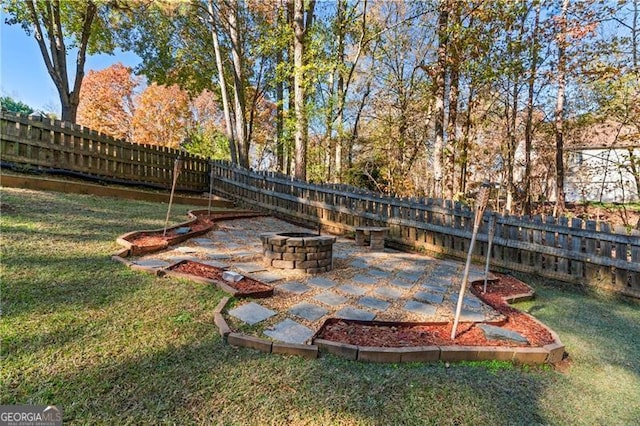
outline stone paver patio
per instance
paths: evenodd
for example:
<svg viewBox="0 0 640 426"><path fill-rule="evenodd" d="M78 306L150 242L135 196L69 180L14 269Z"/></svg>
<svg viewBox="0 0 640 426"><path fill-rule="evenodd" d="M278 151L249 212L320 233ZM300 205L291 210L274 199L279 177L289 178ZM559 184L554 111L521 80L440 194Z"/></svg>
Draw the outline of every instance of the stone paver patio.
<svg viewBox="0 0 640 426"><path fill-rule="evenodd" d="M228 314L236 320L251 325L263 325L263 334L273 340L288 343L306 343L328 318L391 321L451 321L453 317L460 287L464 263L447 260L439 260L428 256L386 249L378 252L370 251L369 247L356 246L353 240L339 237L333 247L333 270L317 275L307 275L300 271L275 269L263 265L259 234L269 232L304 232L308 230L271 217L219 221L217 229L202 237L184 242L182 246L135 259L135 264L158 268L165 267L188 254L191 259L237 272L269 284L276 289L273 297L254 301L242 300ZM462 321L482 322L499 318L499 314L468 292L463 299ZM472 266L471 275L474 281L484 279L484 272L479 266Z"/></svg>

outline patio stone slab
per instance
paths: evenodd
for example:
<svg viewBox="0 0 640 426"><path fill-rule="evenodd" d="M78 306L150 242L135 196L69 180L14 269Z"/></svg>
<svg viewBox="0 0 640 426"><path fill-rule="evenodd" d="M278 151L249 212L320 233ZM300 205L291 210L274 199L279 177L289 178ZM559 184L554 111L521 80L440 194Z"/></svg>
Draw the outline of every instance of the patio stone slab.
<svg viewBox="0 0 640 426"><path fill-rule="evenodd" d="M334 287L338 283L330 279L321 277L313 277L307 281L309 285L310 284L316 287L322 288L326 289Z"/></svg>
<svg viewBox="0 0 640 426"><path fill-rule="evenodd" d="M404 280L414 282L420 279L422 275L422 272L401 271L401 272L397 274L397 277L404 279Z"/></svg>
<svg viewBox="0 0 640 426"><path fill-rule="evenodd" d="M364 295L367 291L367 290L359 286L346 284L339 287L337 289L345 293L352 295L359 296Z"/></svg>
<svg viewBox="0 0 640 426"><path fill-rule="evenodd" d="M168 260L169 258L172 262L189 261L193 261L197 262L201 260L200 259L194 256L184 255L175 255L171 256L168 256Z"/></svg>
<svg viewBox="0 0 640 426"><path fill-rule="evenodd" d="M385 311L392 304L383 300L368 296L364 296L358 300L358 304L359 304L365 307L380 311Z"/></svg>
<svg viewBox="0 0 640 426"><path fill-rule="evenodd" d="M421 291L423 292L418 292L414 294L414 298L419 301L424 302L426 302L432 304L439 304L443 302L444 296L441 294L433 293L425 291Z"/></svg>
<svg viewBox="0 0 640 426"><path fill-rule="evenodd" d="M432 273L423 280L425 286L430 286L443 288L446 292L453 284L453 276L445 276L437 275L436 273Z"/></svg>
<svg viewBox="0 0 640 426"><path fill-rule="evenodd" d="M222 269L226 269L229 268L230 265L219 261L217 260L209 260L203 261L201 260L200 262L207 265Z"/></svg>
<svg viewBox="0 0 640 426"><path fill-rule="evenodd" d="M382 271L384 270L370 268L367 273L372 276L376 277L379 279L384 279L390 277L391 273L387 271Z"/></svg>
<svg viewBox="0 0 640 426"><path fill-rule="evenodd" d="M264 334L273 339L276 340L287 343L291 343L302 344L309 340L315 332L305 326L287 318L274 326L272 330L265 330Z"/></svg>
<svg viewBox="0 0 640 426"><path fill-rule="evenodd" d="M212 235L213 238L217 240L226 239L230 238L230 236L227 232L221 231L214 231L209 235Z"/></svg>
<svg viewBox="0 0 640 426"><path fill-rule="evenodd" d="M480 309L483 305L483 304L476 296L472 295L465 295L463 298L463 305L464 305L470 308ZM458 299L459 295L458 293L455 293L449 296L450 300L455 304L457 304Z"/></svg>
<svg viewBox="0 0 640 426"><path fill-rule="evenodd" d="M345 303L348 299L345 297L332 292L327 291L318 295L314 297L314 299L330 306L337 306Z"/></svg>
<svg viewBox="0 0 640 426"><path fill-rule="evenodd" d="M240 258L250 258L254 257L259 253L252 251L239 251L237 252L233 252L232 255L233 257ZM262 271L263 270L266 268L262 267Z"/></svg>
<svg viewBox="0 0 640 426"><path fill-rule="evenodd" d="M140 259L132 262L134 263L134 264L145 267L150 268L162 268L166 267L170 265L170 263L160 259L150 258L148 259Z"/></svg>
<svg viewBox="0 0 640 426"><path fill-rule="evenodd" d="M298 294L302 294L312 289L308 286L302 283L298 282L289 282L278 286L278 288L287 292Z"/></svg>
<svg viewBox="0 0 640 426"><path fill-rule="evenodd" d="M374 319L376 315L373 313L360 309L349 306L342 309L335 313L336 318L357 320L370 321Z"/></svg>
<svg viewBox="0 0 640 426"><path fill-rule="evenodd" d="M208 238L197 238L189 240L200 245L210 245L214 244L214 241L212 239Z"/></svg>
<svg viewBox="0 0 640 426"><path fill-rule="evenodd" d="M375 294L379 296L381 296L388 299L392 299L394 300L398 298L402 295L403 291L398 289L386 286L382 287L380 287L375 290Z"/></svg>
<svg viewBox="0 0 640 426"><path fill-rule="evenodd" d="M484 282L485 276L484 271L470 271L469 275L468 280L470 283L478 281L480 281ZM489 281L493 281L498 280L496 276L489 272L487 275L487 280Z"/></svg>
<svg viewBox="0 0 640 426"><path fill-rule="evenodd" d="M403 262L395 260L387 260L383 262L376 265L376 267L383 270L384 271L393 272L399 270L402 266Z"/></svg>
<svg viewBox="0 0 640 426"><path fill-rule="evenodd" d="M462 309L461 312L460 317L460 321L471 322L482 322L486 320L485 316L482 312L469 310L465 309Z"/></svg>
<svg viewBox="0 0 640 426"><path fill-rule="evenodd" d="M407 280L402 278L397 277L392 280L389 283L392 285L406 289L412 288L414 286L414 282L410 281Z"/></svg>
<svg viewBox="0 0 640 426"><path fill-rule="evenodd" d="M275 273L268 271L260 271L262 272L253 273L250 275L254 278L265 283L270 283L275 282L282 279L283 278L279 275Z"/></svg>
<svg viewBox="0 0 640 426"><path fill-rule="evenodd" d="M356 274L351 280L351 282L358 284L371 285L376 284L378 280L378 279L369 275L360 274Z"/></svg>
<svg viewBox="0 0 640 426"><path fill-rule="evenodd" d="M402 268L402 271L408 274L417 275L421 275L425 273L426 266L413 263L411 263L411 264Z"/></svg>
<svg viewBox="0 0 640 426"><path fill-rule="evenodd" d="M227 252L219 248L208 248L208 247L200 250L201 253L205 254L207 258L220 260L223 259L229 259L230 255L226 253Z"/></svg>
<svg viewBox="0 0 640 426"><path fill-rule="evenodd" d="M242 272L247 273L252 273L256 272L265 271L266 270L264 266L260 264L256 263L240 263L235 265L235 269L236 268Z"/></svg>
<svg viewBox="0 0 640 426"><path fill-rule="evenodd" d="M194 253L198 252L198 249L193 247L183 246L179 247L174 249L174 250L185 254Z"/></svg>
<svg viewBox="0 0 640 426"><path fill-rule="evenodd" d="M328 310L320 306L316 305L310 303L302 302L291 307L288 311L289 313L302 318L306 319L310 321L315 321L327 314Z"/></svg>
<svg viewBox="0 0 640 426"><path fill-rule="evenodd" d="M250 302L240 306L229 311L229 315L230 315L242 321L251 325L255 324L267 319L276 314L276 312L266 308L254 302Z"/></svg>
<svg viewBox="0 0 640 426"><path fill-rule="evenodd" d="M449 290L447 288L440 286L425 284L421 286L425 291L432 293L445 293Z"/></svg>
<svg viewBox="0 0 640 426"><path fill-rule="evenodd" d="M482 324L477 326L483 331L486 338L489 339L505 340L517 342L522 343L529 343L527 339L523 336L517 332L486 324Z"/></svg>
<svg viewBox="0 0 640 426"><path fill-rule="evenodd" d="M334 248L333 257L335 259L346 259L351 256L351 254L347 252L341 251L335 251L335 249Z"/></svg>
<svg viewBox="0 0 640 426"><path fill-rule="evenodd" d="M407 311L419 314L425 316L430 317L435 315L437 309L435 306L426 304L412 300L404 304L404 309Z"/></svg>
<svg viewBox="0 0 640 426"><path fill-rule="evenodd" d="M369 267L367 263L364 261L360 259L357 259L349 263L350 266L356 268L362 269L366 269Z"/></svg>

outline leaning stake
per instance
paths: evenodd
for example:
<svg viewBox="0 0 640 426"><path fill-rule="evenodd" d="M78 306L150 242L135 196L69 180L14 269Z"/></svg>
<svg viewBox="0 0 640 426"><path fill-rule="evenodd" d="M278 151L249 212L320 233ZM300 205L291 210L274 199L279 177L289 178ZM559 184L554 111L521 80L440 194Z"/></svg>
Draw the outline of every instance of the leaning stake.
<svg viewBox="0 0 640 426"><path fill-rule="evenodd" d="M180 153L174 162L173 179L168 208L164 227L163 238L166 234L172 203L173 198L178 176L181 170L183 161L181 157L182 153Z"/></svg>
<svg viewBox="0 0 640 426"><path fill-rule="evenodd" d="M473 231L468 253L463 277L458 299L451 336L454 341L456 333L457 325L459 321L466 285L468 278L472 254L479 226L482 220L483 214L489 199L490 191L490 186L487 184L483 184L478 193L475 204L475 213Z"/></svg>

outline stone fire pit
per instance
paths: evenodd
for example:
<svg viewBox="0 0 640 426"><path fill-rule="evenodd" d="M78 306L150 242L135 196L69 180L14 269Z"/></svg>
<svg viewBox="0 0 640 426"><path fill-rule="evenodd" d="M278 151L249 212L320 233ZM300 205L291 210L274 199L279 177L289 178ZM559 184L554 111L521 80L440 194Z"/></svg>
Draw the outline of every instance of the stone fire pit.
<svg viewBox="0 0 640 426"><path fill-rule="evenodd" d="M332 251L336 238L328 236L324 236L311 233L270 233L260 235L263 246L264 261L266 265L279 269L293 269L302 270L310 274L327 272L332 269Z"/></svg>

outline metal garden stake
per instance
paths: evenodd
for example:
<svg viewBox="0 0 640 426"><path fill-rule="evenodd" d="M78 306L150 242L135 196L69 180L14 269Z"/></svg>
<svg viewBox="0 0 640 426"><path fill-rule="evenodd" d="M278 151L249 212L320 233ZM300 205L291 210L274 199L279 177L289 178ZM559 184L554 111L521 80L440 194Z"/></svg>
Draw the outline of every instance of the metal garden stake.
<svg viewBox="0 0 640 426"><path fill-rule="evenodd" d="M455 339L456 331L460 315L470 267L473 249L480 224L482 220L483 214L489 199L490 191L490 186L486 184L483 184L480 189L476 198L475 207L474 225L466 262L464 273L457 303L453 326L451 334L451 340Z"/></svg>
<svg viewBox="0 0 640 426"><path fill-rule="evenodd" d="M488 245L484 277L483 293L486 293L487 283L488 280L489 266L491 254L493 239L495 234L496 226L496 217L495 213L492 213L490 218L488 236Z"/></svg>
<svg viewBox="0 0 640 426"><path fill-rule="evenodd" d="M164 227L163 236L166 236L166 234L172 203L173 198L178 177L183 165L183 161L180 154L174 162L173 179L168 208Z"/></svg>

